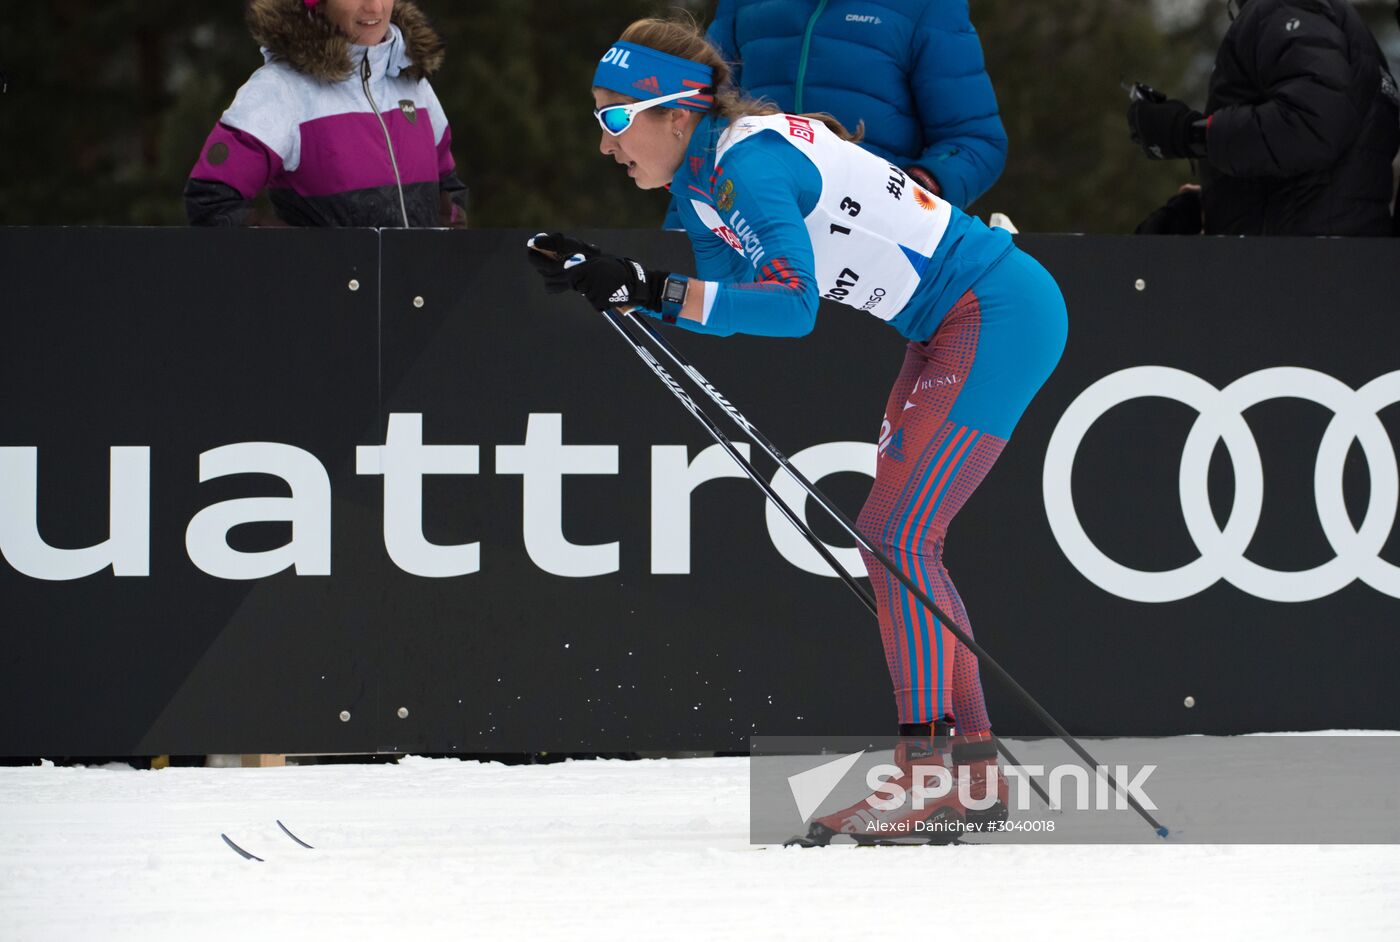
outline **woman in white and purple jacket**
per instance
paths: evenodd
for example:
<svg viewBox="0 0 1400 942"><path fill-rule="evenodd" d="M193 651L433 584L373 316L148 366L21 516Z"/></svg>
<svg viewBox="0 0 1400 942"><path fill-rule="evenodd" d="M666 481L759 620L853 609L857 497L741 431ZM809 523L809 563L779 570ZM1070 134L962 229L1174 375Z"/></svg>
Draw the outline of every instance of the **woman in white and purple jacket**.
<svg viewBox="0 0 1400 942"><path fill-rule="evenodd" d="M246 20L267 61L244 84L207 139L185 188L186 211L191 225L236 226L248 224L254 198L266 187L279 221L300 226L419 227L465 225L466 187L457 176L447 118L428 80L444 60L443 45L417 7L407 0L250 0Z"/></svg>

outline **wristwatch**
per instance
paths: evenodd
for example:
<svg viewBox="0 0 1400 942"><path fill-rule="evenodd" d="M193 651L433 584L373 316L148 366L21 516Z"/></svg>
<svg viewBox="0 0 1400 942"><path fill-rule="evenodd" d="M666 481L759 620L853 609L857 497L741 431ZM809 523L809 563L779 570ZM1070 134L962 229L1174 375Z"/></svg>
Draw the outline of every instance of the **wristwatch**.
<svg viewBox="0 0 1400 942"><path fill-rule="evenodd" d="M679 317L687 295L689 279L684 275L669 274L665 280L663 287L661 312L663 321L673 325Z"/></svg>

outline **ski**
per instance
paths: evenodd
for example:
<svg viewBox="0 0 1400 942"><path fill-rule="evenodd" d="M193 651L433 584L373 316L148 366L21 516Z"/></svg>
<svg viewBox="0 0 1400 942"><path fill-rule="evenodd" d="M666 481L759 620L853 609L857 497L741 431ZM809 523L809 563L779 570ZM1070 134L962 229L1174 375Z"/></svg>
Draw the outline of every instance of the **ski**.
<svg viewBox="0 0 1400 942"><path fill-rule="evenodd" d="M289 838L302 847L308 849L314 849L314 847L302 840L290 831L280 819L275 821L279 827Z"/></svg>
<svg viewBox="0 0 1400 942"><path fill-rule="evenodd" d="M245 859L260 862L265 862L263 858L251 853L233 841L224 833L219 834L226 845ZM300 846L307 849L315 849L314 847L300 838L289 829L280 819L276 819L276 824L286 836Z"/></svg>
<svg viewBox="0 0 1400 942"><path fill-rule="evenodd" d="M264 863L263 859L249 852L233 842L226 834L222 833L220 835L224 842L233 850L245 859Z"/></svg>

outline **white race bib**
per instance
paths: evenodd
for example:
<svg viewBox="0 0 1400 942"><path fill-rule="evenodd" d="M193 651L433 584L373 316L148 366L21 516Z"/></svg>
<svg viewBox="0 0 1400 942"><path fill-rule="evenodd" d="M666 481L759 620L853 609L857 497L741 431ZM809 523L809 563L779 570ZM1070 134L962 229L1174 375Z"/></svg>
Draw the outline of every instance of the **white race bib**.
<svg viewBox="0 0 1400 942"><path fill-rule="evenodd" d="M805 221L815 256L815 272L821 296L869 313L885 321L895 318L912 296L951 219L951 205L921 187L898 167L840 138L820 122L792 115L744 117L734 122L721 136L716 161L721 165L726 152L739 141L765 130L775 130L813 162L823 180L820 197ZM691 200L703 223L758 268L764 256L763 245L736 211L727 223L710 205Z"/></svg>

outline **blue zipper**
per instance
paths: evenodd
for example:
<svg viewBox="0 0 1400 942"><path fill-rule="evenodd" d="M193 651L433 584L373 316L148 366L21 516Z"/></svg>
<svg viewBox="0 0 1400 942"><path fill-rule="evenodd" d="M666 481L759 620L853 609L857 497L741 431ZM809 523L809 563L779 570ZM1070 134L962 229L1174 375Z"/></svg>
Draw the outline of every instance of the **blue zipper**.
<svg viewBox="0 0 1400 942"><path fill-rule="evenodd" d="M826 6L829 0L821 0L816 9L809 18L804 35L797 73L794 103L794 113L804 113L803 102L803 88L812 34L815 24Z"/></svg>

